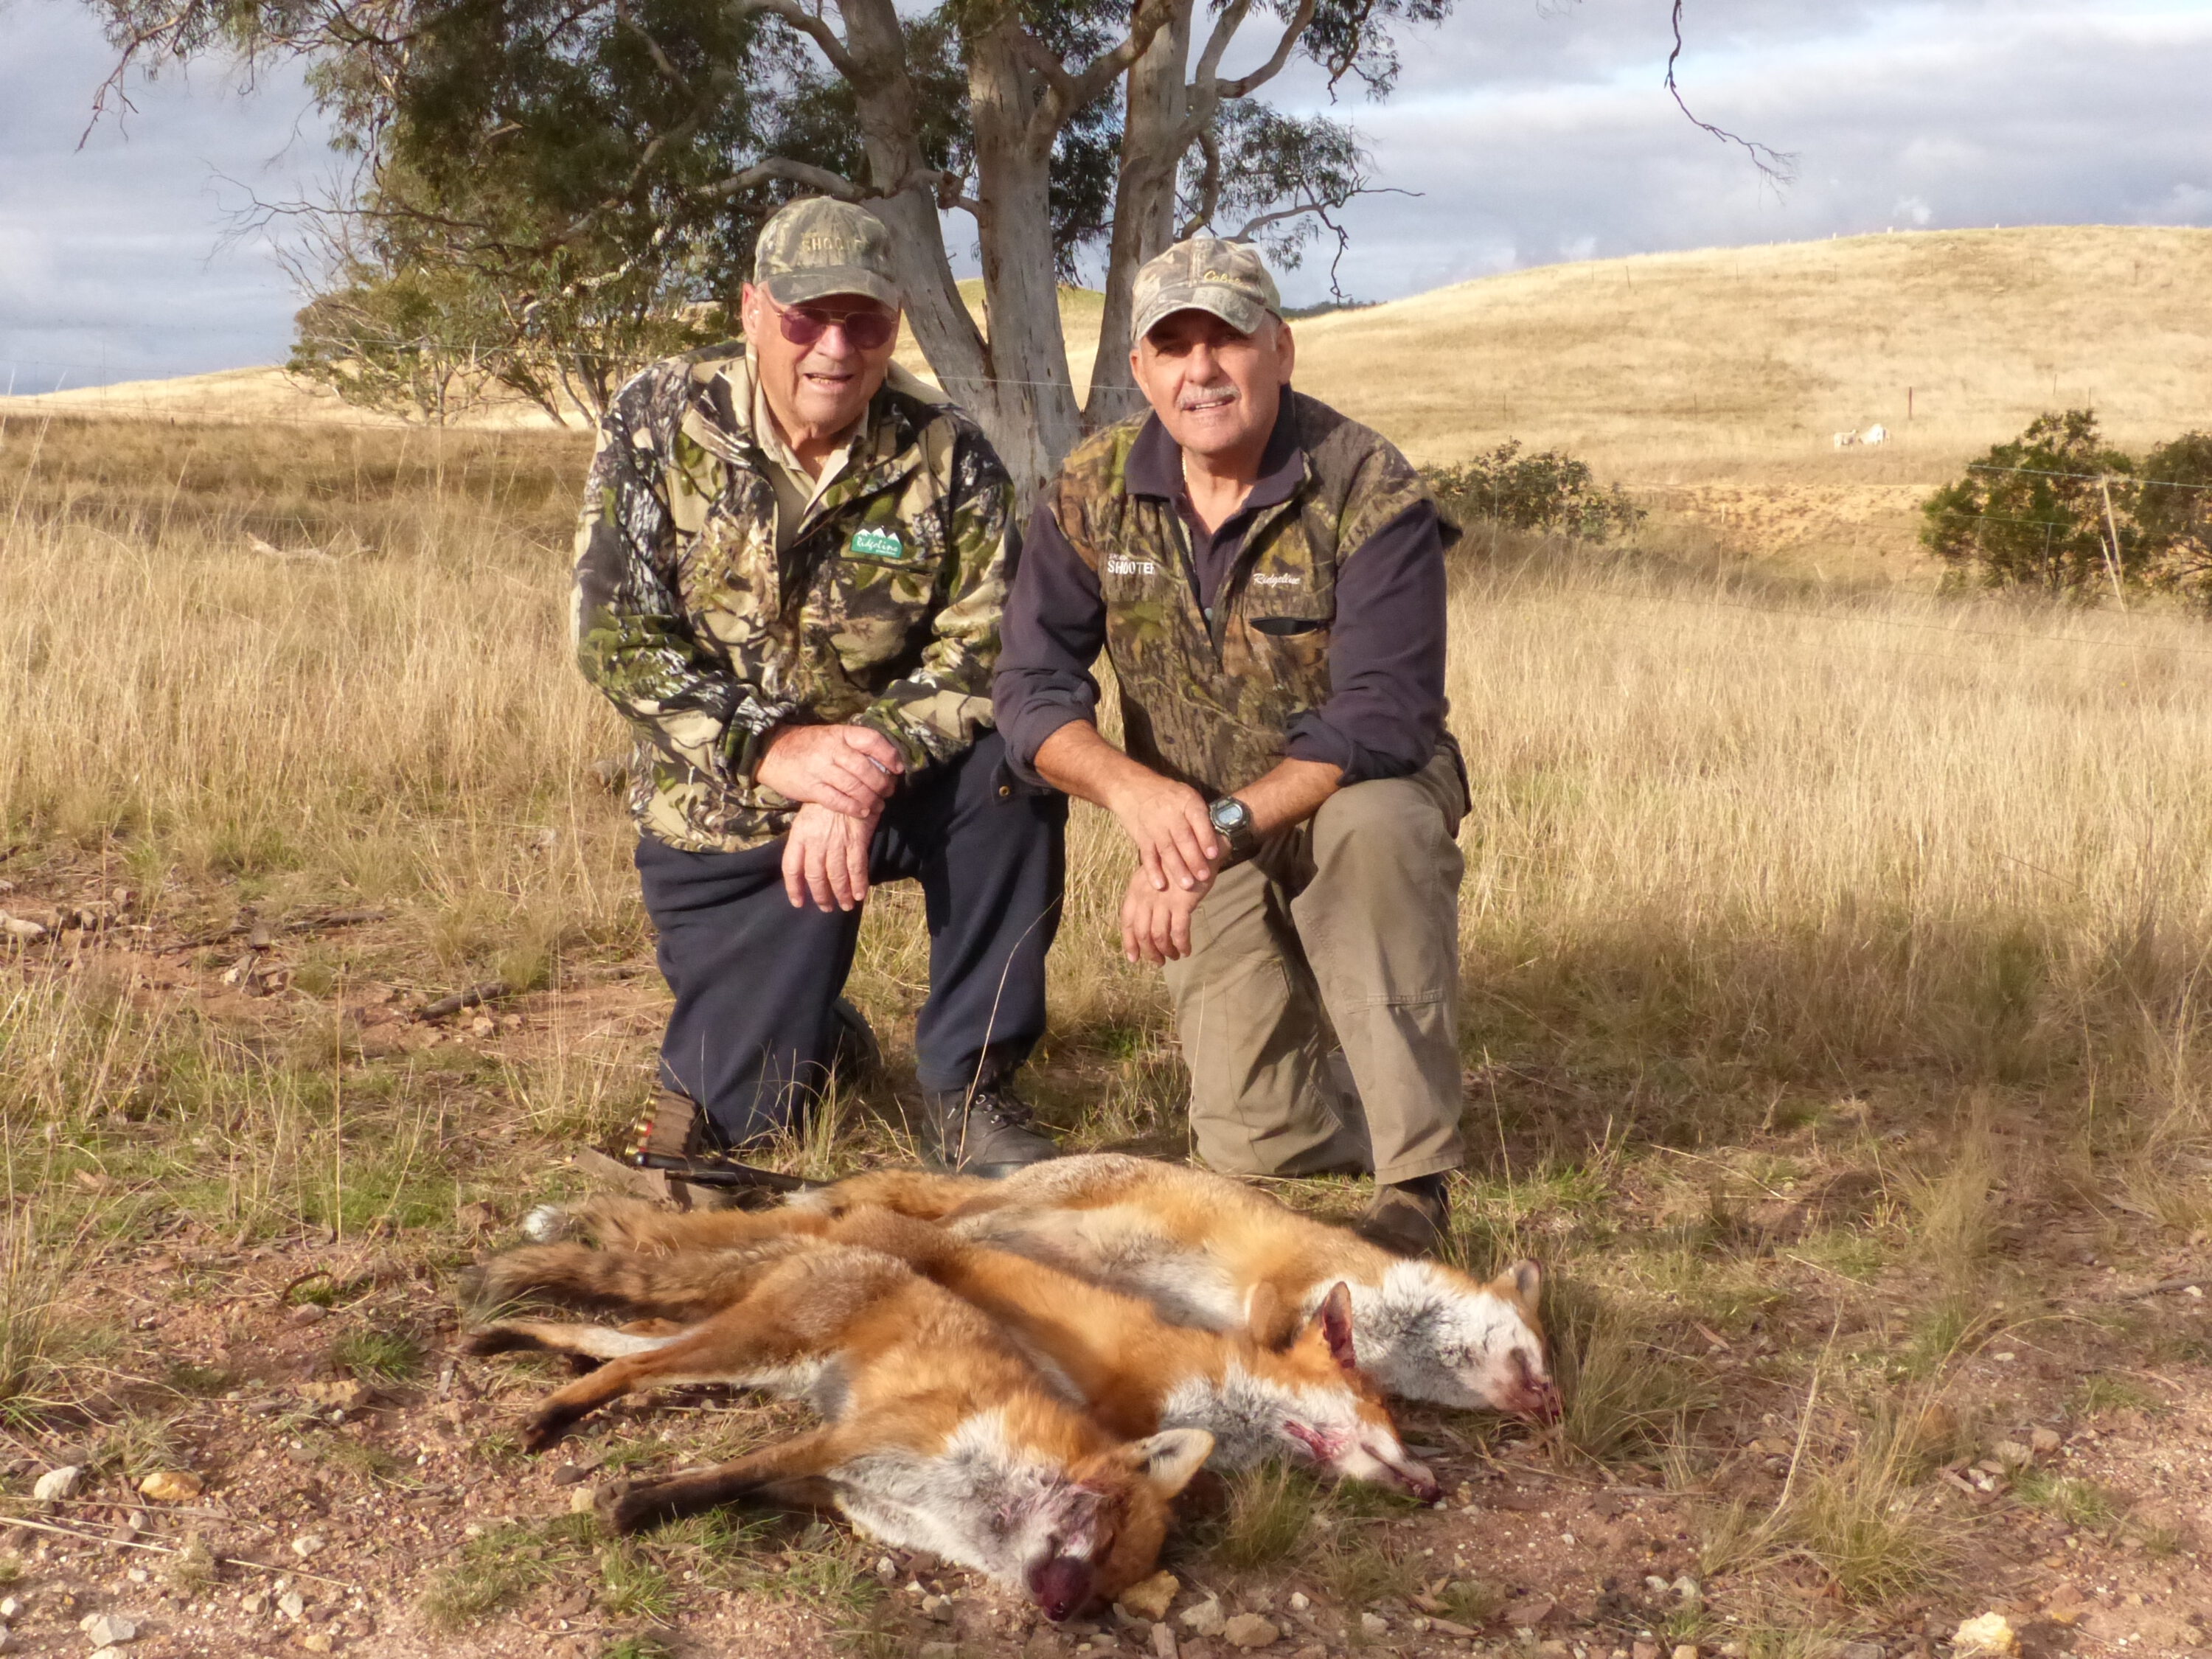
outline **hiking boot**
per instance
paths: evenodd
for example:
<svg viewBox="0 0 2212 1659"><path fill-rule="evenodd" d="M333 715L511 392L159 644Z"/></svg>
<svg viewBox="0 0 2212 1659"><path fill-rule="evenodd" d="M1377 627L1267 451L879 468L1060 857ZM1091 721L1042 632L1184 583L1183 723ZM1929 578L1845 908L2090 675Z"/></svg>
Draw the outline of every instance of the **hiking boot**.
<svg viewBox="0 0 2212 1659"><path fill-rule="evenodd" d="M934 1091L926 1094L920 1136L925 1162L936 1170L1000 1180L1020 1169L1060 1156L1057 1144L1037 1129L1032 1109L1004 1083L990 1083L969 1091Z"/></svg>
<svg viewBox="0 0 2212 1659"><path fill-rule="evenodd" d="M1450 1237L1447 1175L1439 1173L1378 1187L1372 1206L1353 1230L1362 1237L1381 1248L1407 1256L1437 1256Z"/></svg>

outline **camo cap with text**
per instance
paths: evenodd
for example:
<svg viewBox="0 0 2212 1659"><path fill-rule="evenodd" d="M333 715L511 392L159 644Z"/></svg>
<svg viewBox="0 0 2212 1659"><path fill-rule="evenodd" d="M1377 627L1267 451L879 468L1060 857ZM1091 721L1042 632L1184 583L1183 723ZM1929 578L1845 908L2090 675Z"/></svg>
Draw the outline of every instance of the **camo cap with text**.
<svg viewBox="0 0 2212 1659"><path fill-rule="evenodd" d="M887 227L875 215L855 204L820 197L796 199L781 209L763 227L757 241L754 278L780 307L788 307L835 295L861 295L896 309L902 302Z"/></svg>
<svg viewBox="0 0 2212 1659"><path fill-rule="evenodd" d="M1201 235L1177 243L1143 265L1134 278L1133 337L1142 339L1160 320L1178 311L1194 308L1215 315L1243 335L1254 334L1265 317L1281 313L1277 288L1258 252L1250 244Z"/></svg>

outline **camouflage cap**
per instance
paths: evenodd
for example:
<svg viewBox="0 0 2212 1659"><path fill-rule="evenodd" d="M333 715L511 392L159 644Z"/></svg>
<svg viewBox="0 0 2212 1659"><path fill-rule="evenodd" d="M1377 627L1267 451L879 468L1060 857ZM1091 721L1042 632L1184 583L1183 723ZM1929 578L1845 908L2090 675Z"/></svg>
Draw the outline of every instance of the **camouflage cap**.
<svg viewBox="0 0 2212 1659"><path fill-rule="evenodd" d="M1141 266L1134 279L1133 337L1142 339L1161 319L1180 310L1197 309L1218 317L1243 335L1256 332L1264 317L1281 313L1277 288L1258 252L1249 244L1199 235L1173 246Z"/></svg>
<svg viewBox="0 0 2212 1659"><path fill-rule="evenodd" d="M865 208L831 198L817 197L796 199L781 209L763 226L757 240L754 278L779 306L789 307L839 294L860 294L895 308L902 302L887 226Z"/></svg>

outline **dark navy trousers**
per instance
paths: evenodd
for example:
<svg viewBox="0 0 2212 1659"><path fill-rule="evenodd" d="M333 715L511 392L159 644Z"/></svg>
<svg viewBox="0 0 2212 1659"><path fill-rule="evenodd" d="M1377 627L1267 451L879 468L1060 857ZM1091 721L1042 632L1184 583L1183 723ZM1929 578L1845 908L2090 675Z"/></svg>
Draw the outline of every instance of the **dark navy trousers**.
<svg viewBox="0 0 2212 1659"><path fill-rule="evenodd" d="M677 999L662 1048L661 1083L699 1102L732 1147L797 1121L827 1083L836 1027L832 1010L853 963L862 913L793 907L781 884L782 840L737 854L684 852L647 836L635 853L647 908L658 931L658 963ZM917 1082L927 1091L962 1090L1020 1065L1045 1031L1045 961L1060 916L1066 798L1024 790L1005 775L1003 739L991 731L960 757L902 786L884 807L871 850L870 884L917 879L924 890L932 984L915 1031Z"/></svg>

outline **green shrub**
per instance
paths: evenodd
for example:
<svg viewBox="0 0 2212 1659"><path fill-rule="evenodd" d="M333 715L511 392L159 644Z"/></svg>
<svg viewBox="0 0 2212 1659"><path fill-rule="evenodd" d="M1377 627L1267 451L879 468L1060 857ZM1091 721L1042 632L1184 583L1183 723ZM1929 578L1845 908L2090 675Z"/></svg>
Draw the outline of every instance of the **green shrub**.
<svg viewBox="0 0 2212 1659"><path fill-rule="evenodd" d="M1557 450L1524 455L1519 441L1510 441L1462 465L1432 469L1426 475L1443 515L1464 529L1484 520L1522 530L1551 532L1596 542L1632 531L1646 514L1617 486L1600 487L1588 464Z"/></svg>
<svg viewBox="0 0 2212 1659"><path fill-rule="evenodd" d="M1941 489L1923 504L1923 542L1957 572L1993 587L2025 587L2062 597L2090 598L2106 589L2117 574L2122 583L2145 580L2150 550L2135 520L2135 461L2103 441L2094 410L2079 409L2038 416L2016 440L1993 447L1957 481Z"/></svg>

